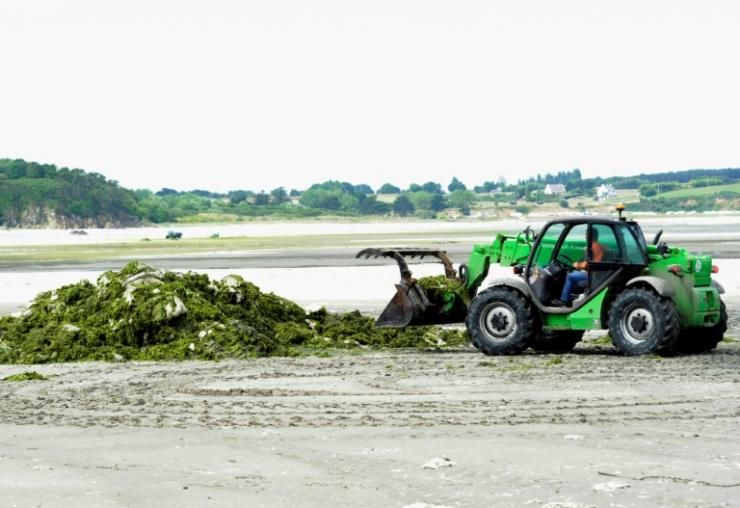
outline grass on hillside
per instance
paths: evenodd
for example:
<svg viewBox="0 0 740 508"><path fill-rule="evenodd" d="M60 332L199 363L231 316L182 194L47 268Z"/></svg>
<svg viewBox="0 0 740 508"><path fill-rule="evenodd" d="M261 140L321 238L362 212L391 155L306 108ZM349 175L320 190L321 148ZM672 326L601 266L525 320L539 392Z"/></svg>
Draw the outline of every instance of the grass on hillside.
<svg viewBox="0 0 740 508"><path fill-rule="evenodd" d="M675 198L687 198L711 195L720 193L721 192L729 192L740 193L740 183L732 183L734 184L729 184L713 186L693 188L680 189L673 191L658 194L653 197L670 199Z"/></svg>
<svg viewBox="0 0 740 508"><path fill-rule="evenodd" d="M504 193L498 194L498 205L494 200L494 195L486 194L477 194L478 202L473 206L473 211L480 210L488 211L494 209L501 210L505 217L519 205L527 206L531 212L541 212L562 213L570 210L576 212L581 208L612 208L618 203L639 202L639 193L637 189L617 189L616 196L605 201L597 201L588 196L581 196L568 199L569 209L561 207L559 203L560 199L552 202L547 202L540 204L522 199L517 200L516 206L509 203L515 196L511 193ZM392 204L399 194L378 194L378 201Z"/></svg>

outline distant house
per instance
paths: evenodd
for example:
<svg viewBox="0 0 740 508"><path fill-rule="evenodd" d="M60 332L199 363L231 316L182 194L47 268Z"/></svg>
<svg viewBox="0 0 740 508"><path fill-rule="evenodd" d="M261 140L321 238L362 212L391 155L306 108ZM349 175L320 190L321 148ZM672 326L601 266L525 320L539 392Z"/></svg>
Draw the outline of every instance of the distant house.
<svg viewBox="0 0 740 508"><path fill-rule="evenodd" d="M596 196L599 201L604 201L608 199L616 196L616 192L612 185L607 184L603 184L596 188Z"/></svg>
<svg viewBox="0 0 740 508"><path fill-rule="evenodd" d="M447 209L446 211L447 219L450 220L455 220L463 217L463 215L464 215L460 209Z"/></svg>
<svg viewBox="0 0 740 508"><path fill-rule="evenodd" d="M544 194L549 196L550 195L564 195L566 192L565 186L562 184L547 184L544 189Z"/></svg>

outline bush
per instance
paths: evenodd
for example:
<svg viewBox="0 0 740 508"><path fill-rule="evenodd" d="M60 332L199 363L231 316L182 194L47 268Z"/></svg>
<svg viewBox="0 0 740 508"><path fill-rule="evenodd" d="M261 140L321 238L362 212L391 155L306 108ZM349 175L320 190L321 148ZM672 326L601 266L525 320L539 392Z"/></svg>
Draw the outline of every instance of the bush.
<svg viewBox="0 0 740 508"><path fill-rule="evenodd" d="M435 212L431 210L418 210L414 213L416 217L422 219L434 219L436 216Z"/></svg>
<svg viewBox="0 0 740 508"><path fill-rule="evenodd" d="M397 214L401 216L405 216L410 215L414 213L416 209L415 205L412 202L407 195L401 194L394 200L393 205L393 211Z"/></svg>

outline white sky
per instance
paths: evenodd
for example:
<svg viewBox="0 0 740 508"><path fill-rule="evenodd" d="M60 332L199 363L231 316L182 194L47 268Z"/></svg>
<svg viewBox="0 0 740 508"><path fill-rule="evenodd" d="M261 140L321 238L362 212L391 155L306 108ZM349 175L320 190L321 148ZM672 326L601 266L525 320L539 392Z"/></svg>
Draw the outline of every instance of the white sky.
<svg viewBox="0 0 740 508"><path fill-rule="evenodd" d="M0 157L16 157L97 171L127 187L227 190L238 189L300 188L330 178L376 186L387 181L402 186L432 180L447 184L454 174L470 186L504 175L509 181L542 172L580 168L585 176L740 166L740 1L486 1L320 0L202 1L0 0Z"/></svg>

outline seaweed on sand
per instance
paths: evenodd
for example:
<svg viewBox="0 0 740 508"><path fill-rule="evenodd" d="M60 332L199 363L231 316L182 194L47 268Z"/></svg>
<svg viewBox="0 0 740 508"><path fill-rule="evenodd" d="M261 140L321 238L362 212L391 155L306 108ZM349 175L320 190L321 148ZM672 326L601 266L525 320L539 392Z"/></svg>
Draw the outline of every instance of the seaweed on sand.
<svg viewBox="0 0 740 508"><path fill-rule="evenodd" d="M307 348L388 347L440 347L465 343L467 339L461 332L429 327L402 329L383 329L374 327L372 319L357 312L335 314L322 310L309 314L296 303L271 293L264 293L255 285L236 275L230 275L221 280L212 280L204 274L166 272L133 261L117 271L104 272L94 284L86 281L39 294L22 316L0 318L0 363L37 363L94 360L162 360L238 358L297 354Z"/></svg>
<svg viewBox="0 0 740 508"><path fill-rule="evenodd" d="M8 382L12 382L33 381L39 380L43 381L49 378L35 371L26 371L8 376L3 378L2 380Z"/></svg>

